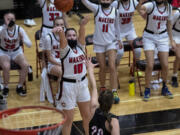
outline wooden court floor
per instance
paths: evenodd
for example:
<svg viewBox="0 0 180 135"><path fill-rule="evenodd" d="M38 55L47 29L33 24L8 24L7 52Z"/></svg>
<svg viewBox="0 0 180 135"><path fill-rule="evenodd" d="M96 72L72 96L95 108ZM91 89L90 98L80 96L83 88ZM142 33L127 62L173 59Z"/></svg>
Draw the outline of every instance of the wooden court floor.
<svg viewBox="0 0 180 135"><path fill-rule="evenodd" d="M146 102L142 101L142 97L139 96L139 89L137 85L136 89L136 93L135 96L129 96L128 86L128 82L131 78L129 74L129 67L126 65L120 65L118 68L119 76L119 80L121 87L118 91L121 100L119 104L115 105L113 105L111 112L119 116L124 115L140 113L148 112L152 112L162 110L166 110L180 108L180 88L173 88L169 85L168 85L170 89L174 95L174 99L167 99L164 97L160 96L160 90L152 92L155 93L152 97L149 102ZM35 20L37 24L37 26L31 27L27 27L23 25L23 20L17 20L17 24L23 27L27 33L31 40L33 44L31 48L29 48L25 47L25 55L28 61L33 68L33 71L34 79L32 82L28 82L27 85L27 93L28 93L26 97L20 97L17 95L15 90L16 86L11 84L9 85L10 89L10 91L8 99L8 108L10 108L29 105L36 105L53 106L47 102L41 102L39 101L40 89L40 83L41 79L39 76L38 80L35 76L36 69L35 71L36 61L35 43L34 36L36 31L40 29L41 25L41 18L35 18ZM135 12L134 21L134 22L136 30L138 36L142 36L143 29L145 25L145 21L136 13ZM92 14L83 14L85 15L89 15L91 18L89 23L86 27L86 34L92 34L94 30L94 27L93 18ZM79 18L75 15L68 19L69 26L78 29ZM160 133L158 132L143 134L141 135L147 135L156 134L158 135L163 134L168 135L172 132L173 135L176 134L180 134L180 130L167 130L169 131L164 131ZM75 114L74 121L81 120L81 118L78 109L76 109ZM92 50L92 46L88 46L88 52L91 56L95 55ZM172 72L173 71L169 71L169 81L171 78L170 79ZM121 63L126 63L127 59L123 59ZM125 52L125 56L129 55ZM108 88L109 84L107 81L107 86ZM142 54L142 59L144 56L142 52ZM98 72L98 70L95 71Z"/></svg>

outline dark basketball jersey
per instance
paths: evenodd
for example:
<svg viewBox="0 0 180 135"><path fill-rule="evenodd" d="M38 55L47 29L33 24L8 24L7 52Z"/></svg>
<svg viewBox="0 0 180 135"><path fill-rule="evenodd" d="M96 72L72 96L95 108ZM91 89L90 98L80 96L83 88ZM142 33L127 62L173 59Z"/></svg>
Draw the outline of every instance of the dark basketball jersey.
<svg viewBox="0 0 180 135"><path fill-rule="evenodd" d="M111 133L106 130L105 123L107 119L106 118L103 114L101 110L100 109L96 109L95 113L89 124L89 135L111 135ZM116 117L114 116L112 115L112 117Z"/></svg>

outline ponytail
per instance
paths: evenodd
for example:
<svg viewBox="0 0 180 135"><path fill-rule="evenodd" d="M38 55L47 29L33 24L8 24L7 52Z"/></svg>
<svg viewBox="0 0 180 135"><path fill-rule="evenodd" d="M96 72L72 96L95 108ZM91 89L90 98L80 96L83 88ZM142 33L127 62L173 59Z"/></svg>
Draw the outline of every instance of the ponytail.
<svg viewBox="0 0 180 135"><path fill-rule="evenodd" d="M113 127L112 127L111 123L112 117L111 119L111 114L109 112L112 106L113 102L113 95L112 91L108 90L104 90L106 91L102 91L99 96L98 101L100 105L100 110L104 113L102 114L106 117L108 124L109 122L109 127L110 131L111 131Z"/></svg>
<svg viewBox="0 0 180 135"><path fill-rule="evenodd" d="M110 132L111 132L113 127L112 128L111 122L112 118L110 113L106 113L104 112L103 114L106 118L109 125Z"/></svg>

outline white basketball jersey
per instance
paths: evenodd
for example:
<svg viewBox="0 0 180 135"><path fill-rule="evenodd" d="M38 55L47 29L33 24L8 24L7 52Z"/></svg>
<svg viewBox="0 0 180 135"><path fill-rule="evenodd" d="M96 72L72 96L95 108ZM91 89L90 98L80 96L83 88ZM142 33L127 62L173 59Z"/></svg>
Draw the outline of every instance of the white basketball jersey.
<svg viewBox="0 0 180 135"><path fill-rule="evenodd" d="M115 22L117 11L115 7L111 7L111 9L109 13L107 14L104 12L100 4L99 7L99 8L95 17L95 32L93 38L93 43L99 45L106 45L110 44L114 41L116 40L115 33Z"/></svg>
<svg viewBox="0 0 180 135"><path fill-rule="evenodd" d="M58 16L62 17L60 16L62 16L62 12L58 11L53 3L54 3L54 0L50 0L52 1L47 5L47 0L45 0L43 6L42 5L43 20L42 19L43 25L51 27L53 27L53 20Z"/></svg>
<svg viewBox="0 0 180 135"><path fill-rule="evenodd" d="M180 8L176 11L179 16L177 20L175 20L175 22L173 26L173 30L177 31L175 32L180 32Z"/></svg>
<svg viewBox="0 0 180 135"><path fill-rule="evenodd" d="M73 50L70 48L66 56L64 57L66 58L61 59L62 66L63 72L63 76L64 78L75 79L80 79L85 76L87 72L86 73L86 69L85 62L86 56L82 49L78 46L77 45L77 50Z"/></svg>
<svg viewBox="0 0 180 135"><path fill-rule="evenodd" d="M152 11L152 12L147 15L146 28L144 28L155 33L161 33L161 32L166 30L167 28L167 26L166 26L168 18L172 12L171 10L170 12L171 8L169 7L169 3L167 7L163 7L163 10L162 8L160 12L160 10L157 6L155 2L154 1L152 2L154 7Z"/></svg>
<svg viewBox="0 0 180 135"><path fill-rule="evenodd" d="M1 32L1 42L0 46L5 49L8 50L13 50L19 47L20 43L19 32L20 27L17 25L16 24L14 30L13 34L10 34L9 31L8 31L6 26L4 26Z"/></svg>
<svg viewBox="0 0 180 135"><path fill-rule="evenodd" d="M135 9L136 11L135 7L138 5L136 3L136 6L134 0L129 0L129 4L126 8L125 5L121 2L119 3L118 12L120 23L119 21L120 27L120 33L126 33L132 30L133 28L134 30L134 26L132 21L132 17L134 14Z"/></svg>
<svg viewBox="0 0 180 135"><path fill-rule="evenodd" d="M47 34L50 36L51 40L51 55L55 58L60 58L60 42L56 37L54 34L54 32L53 34L52 32Z"/></svg>

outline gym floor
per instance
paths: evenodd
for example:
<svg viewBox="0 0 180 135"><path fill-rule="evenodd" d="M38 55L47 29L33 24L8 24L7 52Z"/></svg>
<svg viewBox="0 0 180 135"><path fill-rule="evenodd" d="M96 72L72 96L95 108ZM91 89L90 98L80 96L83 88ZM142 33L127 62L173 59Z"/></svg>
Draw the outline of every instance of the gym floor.
<svg viewBox="0 0 180 135"><path fill-rule="evenodd" d="M128 81L132 78L129 74L130 69L128 65L120 65L118 68L120 87L118 91L121 100L119 104L113 106L111 112L120 117L119 119L121 131L121 135L141 134L144 135L162 135L160 134L169 135L173 135L180 134L180 101L180 88L173 88L168 84L170 89L174 95L174 99L168 99L164 97L160 96L161 90L152 91L152 96L149 102L142 101L142 97L140 97L139 92L139 88L136 83L136 92L135 96L129 96L128 85ZM33 44L34 45L30 48L25 47L25 55L28 61L33 68L34 81L30 82L27 82L27 91L28 95L25 97L21 97L17 95L15 90L17 85L11 84L9 85L10 89L8 100L8 108L12 108L17 107L29 105L36 105L53 106L46 101L42 102L39 101L40 93L40 85L41 77L37 78L35 76L36 70L36 58L35 43L34 36L36 31L40 29L41 25L41 18L35 18L37 26L32 27L28 27L24 26L23 21L25 20L17 20L17 24L23 27L29 36ZM72 135L77 135L82 134L82 123L80 114L78 109L76 107L75 111L74 122L72 129ZM145 21L135 12L134 21L136 31L138 36L142 36L143 29L145 25ZM93 34L94 29L93 14L83 14L84 16L89 15L91 18L89 23L86 27L86 34ZM78 29L79 17L73 15L70 17L68 17L69 26ZM95 56L92 50L92 46L88 46L88 55ZM169 72L169 80L171 79L172 71L171 69ZM121 63L126 63L128 59L123 59ZM142 52L142 59L144 58L144 54ZM126 52L124 56L129 56ZM108 80L107 82L107 88L109 85ZM175 58L170 58L168 59L172 60ZM169 67L173 67L171 63ZM97 68L94 72L98 72Z"/></svg>

